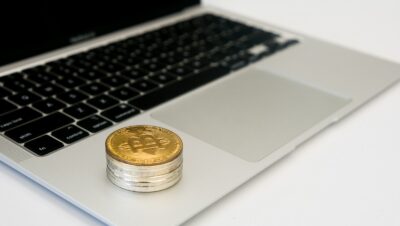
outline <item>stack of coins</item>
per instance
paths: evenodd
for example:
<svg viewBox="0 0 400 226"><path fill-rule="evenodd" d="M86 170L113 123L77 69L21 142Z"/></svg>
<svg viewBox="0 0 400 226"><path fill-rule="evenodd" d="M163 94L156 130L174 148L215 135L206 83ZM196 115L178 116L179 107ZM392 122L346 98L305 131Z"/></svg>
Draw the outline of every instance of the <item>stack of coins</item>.
<svg viewBox="0 0 400 226"><path fill-rule="evenodd" d="M180 137L171 131L164 128L153 126L132 126L119 129L110 134L106 141L107 175L111 182L120 187L131 191L144 192L150 192L162 190L172 186L180 180L182 173L182 166L183 162L182 153L183 145Z"/></svg>

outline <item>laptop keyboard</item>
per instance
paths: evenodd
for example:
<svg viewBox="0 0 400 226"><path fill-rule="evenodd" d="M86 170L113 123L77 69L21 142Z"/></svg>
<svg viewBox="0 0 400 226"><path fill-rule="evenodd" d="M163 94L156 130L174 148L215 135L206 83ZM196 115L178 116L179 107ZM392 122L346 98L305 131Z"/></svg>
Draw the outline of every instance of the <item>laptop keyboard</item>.
<svg viewBox="0 0 400 226"><path fill-rule="evenodd" d="M158 105L210 82L243 67L295 44L297 40L282 40L279 35L211 14L205 14L133 37L54 61L19 72L0 77L0 130L1 134L39 156L45 155L82 139Z"/></svg>

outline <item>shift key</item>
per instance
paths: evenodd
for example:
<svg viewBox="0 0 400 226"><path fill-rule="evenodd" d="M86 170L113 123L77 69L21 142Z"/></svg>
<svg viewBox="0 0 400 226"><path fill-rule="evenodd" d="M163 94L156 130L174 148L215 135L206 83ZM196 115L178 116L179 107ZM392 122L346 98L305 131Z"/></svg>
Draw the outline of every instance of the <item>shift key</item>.
<svg viewBox="0 0 400 226"><path fill-rule="evenodd" d="M74 121L74 120L67 116L61 113L55 113L40 119L13 129L6 132L5 135L9 137L15 141L19 143L24 143L32 139L54 130L61 127L66 125Z"/></svg>
<svg viewBox="0 0 400 226"><path fill-rule="evenodd" d="M41 116L42 116L42 114L30 108L27 107L11 112L4 115L0 116L0 131L3 131L11 129L35 119Z"/></svg>

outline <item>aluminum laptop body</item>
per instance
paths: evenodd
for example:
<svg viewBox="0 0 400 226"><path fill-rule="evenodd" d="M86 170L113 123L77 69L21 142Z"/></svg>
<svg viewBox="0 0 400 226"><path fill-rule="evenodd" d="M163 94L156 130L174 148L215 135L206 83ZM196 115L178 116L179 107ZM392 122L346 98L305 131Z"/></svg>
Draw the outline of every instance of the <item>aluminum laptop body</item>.
<svg viewBox="0 0 400 226"><path fill-rule="evenodd" d="M5 75L84 51L206 13L233 19L252 26L274 32L286 39L297 39L298 43L191 91L105 129L78 142L41 157L30 152L2 134L0 138L0 160L29 178L107 224L118 225L173 225L182 224L284 156L331 124L335 123L395 83L400 77L400 66L300 34L286 30L229 12L200 5L194 1L183 10L127 28L97 37L4 66L0 68L0 74ZM163 191L152 193L135 193L118 188L107 179L105 171L106 164L104 142L109 133L119 128L138 124L156 125L170 129L180 135L184 143L183 179L175 186Z"/></svg>

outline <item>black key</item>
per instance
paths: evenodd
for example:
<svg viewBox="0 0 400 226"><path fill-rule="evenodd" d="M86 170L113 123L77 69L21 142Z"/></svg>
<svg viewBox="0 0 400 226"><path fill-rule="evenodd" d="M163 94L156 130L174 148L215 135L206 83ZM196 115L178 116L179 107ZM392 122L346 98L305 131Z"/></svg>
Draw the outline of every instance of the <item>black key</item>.
<svg viewBox="0 0 400 226"><path fill-rule="evenodd" d="M105 109L119 103L118 100L115 99L109 96L105 95L101 95L99 96L87 101L87 103L88 103L97 108L101 109Z"/></svg>
<svg viewBox="0 0 400 226"><path fill-rule="evenodd" d="M80 92L75 90L71 90L71 91L59 94L59 95L56 96L63 101L69 104L73 104L88 98L88 96Z"/></svg>
<svg viewBox="0 0 400 226"><path fill-rule="evenodd" d="M1 87L0 88L0 98L5 97L11 95L11 92Z"/></svg>
<svg viewBox="0 0 400 226"><path fill-rule="evenodd" d="M46 97L49 97L56 94L60 93L64 91L64 89L56 85L49 83L42 85L38 87L36 87L32 90Z"/></svg>
<svg viewBox="0 0 400 226"><path fill-rule="evenodd" d="M0 115L15 109L18 108L13 104L12 104L9 102L5 100L0 99Z"/></svg>
<svg viewBox="0 0 400 226"><path fill-rule="evenodd" d="M156 82L160 84L166 84L175 80L176 80L176 77L171 75L167 73L160 73L156 74L150 77L151 80Z"/></svg>
<svg viewBox="0 0 400 226"><path fill-rule="evenodd" d="M168 72L175 75L184 77L185 76L192 74L194 71L195 70L182 66L178 66L173 68L169 70L168 71Z"/></svg>
<svg viewBox="0 0 400 226"><path fill-rule="evenodd" d="M72 67L73 65L74 67L79 69L80 70L81 70L81 76L83 72L82 71L83 70L93 70L93 65L94 67L93 63L90 62L82 58L79 59L77 59L72 63ZM85 53L80 53L83 54Z"/></svg>
<svg viewBox="0 0 400 226"><path fill-rule="evenodd" d="M100 69L108 73L112 73L113 74L117 72L122 71L126 69L126 66L118 64L119 63L103 62L97 62L97 65L93 68L98 69Z"/></svg>
<svg viewBox="0 0 400 226"><path fill-rule="evenodd" d="M156 91L147 94L134 99L128 103L141 109L146 110L180 95L203 85L227 74L230 70L225 67L219 66L217 67L212 67L202 71L189 77L187 77L176 83L172 83L172 84Z"/></svg>
<svg viewBox="0 0 400 226"><path fill-rule="evenodd" d="M58 112L51 115L41 118L37 120L5 132L5 135L9 137L15 141L19 143L23 143L42 135L49 132L71 123L73 122L73 119L61 113Z"/></svg>
<svg viewBox="0 0 400 226"><path fill-rule="evenodd" d="M141 94L127 87L122 87L122 88L112 91L109 94L116 98L120 99L121 100L125 100L130 99L136 96L140 95Z"/></svg>
<svg viewBox="0 0 400 226"><path fill-rule="evenodd" d="M9 101L10 100L20 105L26 105L32 103L41 99L39 96L28 91L24 91L26 92L22 92L9 97Z"/></svg>
<svg viewBox="0 0 400 226"><path fill-rule="evenodd" d="M15 127L28 122L41 116L42 114L30 108L26 107L25 107L1 116L0 117L0 131L4 131Z"/></svg>
<svg viewBox="0 0 400 226"><path fill-rule="evenodd" d="M77 77L70 76L66 76L57 81L58 84L67 88L73 88L81 85L85 83L85 81Z"/></svg>
<svg viewBox="0 0 400 226"><path fill-rule="evenodd" d="M124 57L120 59L119 62L125 65L132 67L140 63L141 61L142 63L142 59L137 57Z"/></svg>
<svg viewBox="0 0 400 226"><path fill-rule="evenodd" d="M101 71L91 70L86 70L80 74L80 77L85 79L89 81L94 81L94 80L102 78L106 76L106 73L100 72Z"/></svg>
<svg viewBox="0 0 400 226"><path fill-rule="evenodd" d="M22 74L12 74L14 75L9 75L4 77L3 84L3 86L7 88L16 92L20 92L25 91L32 87L34 87L34 84L24 79L23 78Z"/></svg>
<svg viewBox="0 0 400 226"><path fill-rule="evenodd" d="M79 103L75 105L64 109L64 112L75 118L80 119L81 119L97 112L97 110L83 103Z"/></svg>
<svg viewBox="0 0 400 226"><path fill-rule="evenodd" d="M288 40L286 40L280 43L279 44L279 49L282 49L288 47L297 43L298 43L298 40L292 39Z"/></svg>
<svg viewBox="0 0 400 226"><path fill-rule="evenodd" d="M280 48L281 50L281 43L280 43L276 40L269 40L266 42L262 44L266 45L268 48L269 52L271 52L271 53L279 50Z"/></svg>
<svg viewBox="0 0 400 226"><path fill-rule="evenodd" d="M241 68L247 65L248 63L248 61L244 60L246 59L238 55L234 55L225 59L221 64L226 67L230 68L232 70L236 70Z"/></svg>
<svg viewBox="0 0 400 226"><path fill-rule="evenodd" d="M93 133L97 132L112 125L113 124L109 121L100 116L96 115L94 115L78 122L77 124L87 130Z"/></svg>
<svg viewBox="0 0 400 226"><path fill-rule="evenodd" d="M131 117L139 113L140 113L140 111L130 106L125 104L121 104L103 112L102 111L102 115L115 122L119 122L126 119Z"/></svg>
<svg viewBox="0 0 400 226"><path fill-rule="evenodd" d="M42 156L54 151L58 149L63 147L64 145L60 142L53 138L47 135L38 138L26 143L24 146L33 152L40 156Z"/></svg>
<svg viewBox="0 0 400 226"><path fill-rule="evenodd" d="M183 59L179 56L177 56L175 52L170 52L166 53L161 53L160 56L160 60L166 64L170 65L174 65L180 62Z"/></svg>
<svg viewBox="0 0 400 226"><path fill-rule="evenodd" d="M110 88L106 86L96 82L80 87L80 91L81 90L91 95L95 95L100 94L110 89Z"/></svg>
<svg viewBox="0 0 400 226"><path fill-rule="evenodd" d="M272 33L259 30L256 31L248 36L246 36L245 41L241 44L245 47L250 47L258 44L264 42L271 40L276 37L276 35Z"/></svg>
<svg viewBox="0 0 400 226"><path fill-rule="evenodd" d="M142 68L152 72L156 72L161 70L161 69L165 68L165 65L158 63L151 62L147 63L143 63L138 67L141 68Z"/></svg>
<svg viewBox="0 0 400 226"><path fill-rule="evenodd" d="M118 87L128 83L129 81L126 79L120 76L110 76L112 77L108 77L101 79L101 82L110 86L114 87Z"/></svg>
<svg viewBox="0 0 400 226"><path fill-rule="evenodd" d="M52 98L49 98L35 103L34 102L33 107L34 107L42 112L47 114L55 111L65 107L66 105L63 103L62 103L59 101Z"/></svg>
<svg viewBox="0 0 400 226"><path fill-rule="evenodd" d="M131 87L142 92L146 92L154 89L159 87L158 84L155 83L148 80L144 80L144 79L135 82L131 84Z"/></svg>
<svg viewBox="0 0 400 226"><path fill-rule="evenodd" d="M211 62L207 58L203 57L201 58L197 58L185 64L187 66L195 69L199 69L209 66Z"/></svg>
<svg viewBox="0 0 400 226"><path fill-rule="evenodd" d="M58 139L68 144L72 143L81 139L88 136L90 134L74 125L70 125L60 129L53 132L52 135Z"/></svg>
<svg viewBox="0 0 400 226"><path fill-rule="evenodd" d="M134 79L135 80L140 79L148 75L149 73L145 71L138 69L134 69L130 70L122 72L122 75L130 79Z"/></svg>
<svg viewBox="0 0 400 226"><path fill-rule="evenodd" d="M73 77L78 76L80 75L80 71L79 69L68 66L65 65L65 64L54 62L52 62L53 64L51 71L53 73L60 76L60 77L65 78L69 78Z"/></svg>
<svg viewBox="0 0 400 226"><path fill-rule="evenodd" d="M48 72L41 70L34 69L30 69L22 72L26 74L27 74L27 78L30 80L35 82L39 84L48 83L52 81L57 79L57 77L56 76L51 74Z"/></svg>
<svg viewBox="0 0 400 226"><path fill-rule="evenodd" d="M212 63L218 62L223 59L229 56L231 54L229 53L228 53L222 50L217 50L219 51L214 51L207 56L207 57L210 61Z"/></svg>

